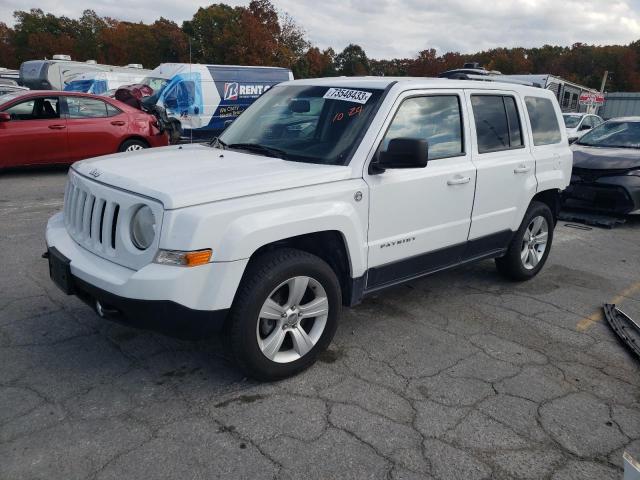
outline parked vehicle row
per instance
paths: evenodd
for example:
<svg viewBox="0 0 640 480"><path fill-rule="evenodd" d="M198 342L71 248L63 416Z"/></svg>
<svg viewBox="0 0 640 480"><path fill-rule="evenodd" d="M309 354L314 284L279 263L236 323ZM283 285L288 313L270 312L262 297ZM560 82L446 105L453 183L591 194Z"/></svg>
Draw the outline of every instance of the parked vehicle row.
<svg viewBox="0 0 640 480"><path fill-rule="evenodd" d="M110 98L71 92L49 91L17 91L0 96L0 168L26 165L69 164L82 159L113 153L168 145L168 136L160 130L155 117Z"/></svg>
<svg viewBox="0 0 640 480"><path fill-rule="evenodd" d="M592 129L572 145L573 155L573 167L571 184L563 194L565 207L620 214L640 214L640 117L630 117L609 120Z"/></svg>
<svg viewBox="0 0 640 480"><path fill-rule="evenodd" d="M513 280L529 280L541 270L551 249L561 191L569 184L572 157L558 104L552 93L543 89L495 83L448 80L357 77L291 81L274 86L252 104L213 144L174 147L128 156L109 156L75 163L69 171L64 210L50 219L46 232L51 279L67 293L80 296L104 316L118 315L132 324L181 335L195 331L198 336L228 327L231 348L241 368L253 377L266 380L286 377L307 368L331 342L343 305L353 305L373 292L437 271L481 259L495 258L498 270Z"/></svg>
<svg viewBox="0 0 640 480"><path fill-rule="evenodd" d="M263 93L278 83L294 79L291 70L285 68L173 63L165 63L157 67L140 83L150 86L154 93L143 101L145 106L157 105L165 109L168 117L180 122L183 140L210 140L217 136Z"/></svg>
<svg viewBox="0 0 640 480"><path fill-rule="evenodd" d="M72 61L68 55L54 55L52 59L44 60L31 60L23 62L20 67L20 80L21 84L35 90L62 90L81 75L102 72L108 72L146 76L150 70L144 70L140 64L132 64L124 66L103 65L91 60L84 62ZM90 93L87 89L84 93Z"/></svg>
<svg viewBox="0 0 640 480"><path fill-rule="evenodd" d="M563 118L567 132L569 143L573 143L590 130L604 122L602 118L594 114L578 113L564 113Z"/></svg>

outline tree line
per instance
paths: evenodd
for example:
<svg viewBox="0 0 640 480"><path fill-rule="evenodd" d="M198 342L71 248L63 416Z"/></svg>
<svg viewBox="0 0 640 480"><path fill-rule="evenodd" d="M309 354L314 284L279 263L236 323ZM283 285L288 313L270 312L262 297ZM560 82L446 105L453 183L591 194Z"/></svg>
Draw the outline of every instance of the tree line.
<svg viewBox="0 0 640 480"><path fill-rule="evenodd" d="M153 68L163 62L181 62L278 66L291 68L296 78L344 75L435 76L446 70L461 67L465 62L478 61L486 68L508 74L549 73L598 89L605 70L610 72L608 91L640 91L640 40L624 45L597 46L578 43L568 47L546 45L538 48L497 48L470 54L451 52L439 54L433 49L424 49L413 58L387 59L370 59L360 45L351 44L339 53L330 48L322 50L309 42L303 29L286 14L279 12L269 0L252 0L247 7L234 7L221 3L199 8L192 18L180 25L163 17L150 24L122 21L108 17L101 17L91 10L87 10L77 19L46 13L39 9L14 12L15 24L12 28L0 21L0 66L17 69L24 60L50 58L57 53L70 54L74 60L94 59L100 63L118 65L141 63L147 68Z"/></svg>

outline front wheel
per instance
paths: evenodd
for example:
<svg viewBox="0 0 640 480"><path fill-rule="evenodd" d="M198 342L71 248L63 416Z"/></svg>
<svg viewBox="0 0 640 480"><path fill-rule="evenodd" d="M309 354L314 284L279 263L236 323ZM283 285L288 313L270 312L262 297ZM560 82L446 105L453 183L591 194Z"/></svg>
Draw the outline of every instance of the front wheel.
<svg viewBox="0 0 640 480"><path fill-rule="evenodd" d="M240 367L248 376L265 381L276 380L296 374L313 364L319 354L328 347L336 330L341 308L341 295L339 282L330 266L318 257L302 251L291 249L282 249L263 254L251 262L239 288L229 317L232 351Z"/></svg>
<svg viewBox="0 0 640 480"><path fill-rule="evenodd" d="M546 204L534 201L529 206L519 230L515 233L505 256L495 260L498 271L509 279L520 281L531 279L541 270L547 259L551 248L553 237L554 220L550 209Z"/></svg>

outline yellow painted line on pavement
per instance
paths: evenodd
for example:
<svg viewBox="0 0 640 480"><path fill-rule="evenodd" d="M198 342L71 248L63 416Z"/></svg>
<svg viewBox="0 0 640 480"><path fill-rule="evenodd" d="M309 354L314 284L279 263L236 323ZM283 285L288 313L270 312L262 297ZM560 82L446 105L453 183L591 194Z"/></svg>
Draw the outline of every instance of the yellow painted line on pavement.
<svg viewBox="0 0 640 480"><path fill-rule="evenodd" d="M590 328L594 324L605 319L602 310L598 310L589 316L581 320L577 323L576 328L578 331L582 332ZM627 297L637 292L640 292L640 281L632 285L624 290L614 297L607 303L613 304L617 304L624 300Z"/></svg>

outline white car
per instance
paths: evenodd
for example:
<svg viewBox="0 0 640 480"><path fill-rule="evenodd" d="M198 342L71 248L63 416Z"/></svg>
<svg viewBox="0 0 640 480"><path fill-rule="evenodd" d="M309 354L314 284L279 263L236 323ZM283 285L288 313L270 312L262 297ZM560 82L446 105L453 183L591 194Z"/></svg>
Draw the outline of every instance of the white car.
<svg viewBox="0 0 640 480"><path fill-rule="evenodd" d="M573 143L593 128L603 123L603 119L597 115L581 113L564 113L563 118L568 137L569 143Z"/></svg>
<svg viewBox="0 0 640 480"><path fill-rule="evenodd" d="M49 219L46 234L51 278L66 292L87 300L101 316L119 315L131 324L180 335L203 335L223 328L230 336L229 344L241 368L256 379L269 380L290 376L311 365L332 340L343 304L351 307L373 292L448 268L494 257L499 271L514 280L528 280L537 274L546 262L551 247L561 191L570 183L572 158L557 101L549 90L510 84L443 79L354 77L290 81L277 85L264 94L211 145L188 145L108 156L75 163L70 170L63 211Z"/></svg>

